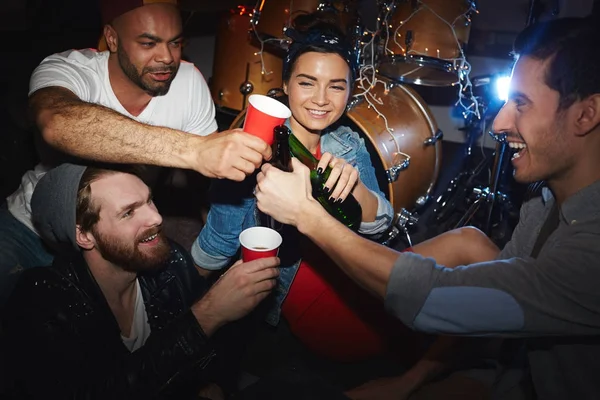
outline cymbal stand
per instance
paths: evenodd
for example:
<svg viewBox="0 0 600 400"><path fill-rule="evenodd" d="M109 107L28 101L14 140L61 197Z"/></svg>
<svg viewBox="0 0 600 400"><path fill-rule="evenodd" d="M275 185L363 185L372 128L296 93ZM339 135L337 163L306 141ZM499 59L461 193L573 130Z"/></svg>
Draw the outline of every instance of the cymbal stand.
<svg viewBox="0 0 600 400"><path fill-rule="evenodd" d="M513 208L508 195L500 191L500 183L509 160L510 153L505 138L489 133L497 141L491 166L491 173L487 181L487 186L480 185L476 187L476 181L490 167L490 157L485 157L478 165L471 169L465 169L473 160L472 150L474 144L485 129L487 121L493 118L485 117L467 122L467 148L462 170L455 178L451 180L446 190L436 201L433 216L437 224L448 229L453 229L468 225L476 226L489 236L493 236L494 227L499 225ZM454 222L458 212L462 212L458 222ZM466 211L462 211L466 205Z"/></svg>
<svg viewBox="0 0 600 400"><path fill-rule="evenodd" d="M502 171L506 163L506 156L511 153L507 150L508 144L504 141L497 142L491 176L489 186L485 187L477 187L473 188L472 193L476 198L455 226L455 228L473 224L477 212L483 207L484 210L482 222L474 223L485 233L489 236L491 235L494 207L497 205L501 207L511 207L508 195L503 193L498 190Z"/></svg>
<svg viewBox="0 0 600 400"><path fill-rule="evenodd" d="M470 116L466 122L465 127L460 129L466 133L466 146L463 151L464 157L461 163L461 167L458 173L449 183L445 191L439 195L434 204L433 215L435 221L439 224L446 222L453 213L455 213L459 204L467 195L474 185L476 180L489 165L489 157L484 157L478 164L474 166L474 147L478 140L482 135L484 129L483 122L474 116Z"/></svg>

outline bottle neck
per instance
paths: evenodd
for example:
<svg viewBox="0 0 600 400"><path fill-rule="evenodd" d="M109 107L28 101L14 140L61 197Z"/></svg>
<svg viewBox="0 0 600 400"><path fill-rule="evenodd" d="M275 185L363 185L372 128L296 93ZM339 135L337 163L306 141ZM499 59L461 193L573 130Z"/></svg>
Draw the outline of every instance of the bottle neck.
<svg viewBox="0 0 600 400"><path fill-rule="evenodd" d="M283 126L279 126L274 129L275 139L273 147L273 157L272 164L278 168L284 171L288 172L292 170L291 165L291 156L290 152L289 139L290 131L287 127Z"/></svg>
<svg viewBox="0 0 600 400"><path fill-rule="evenodd" d="M315 154L315 151L320 144L321 131L310 131L303 126L303 125L296 121L293 115L289 120L289 125L292 131L300 141L311 153ZM320 158L320 155L316 158Z"/></svg>
<svg viewBox="0 0 600 400"><path fill-rule="evenodd" d="M289 139L289 143L290 151L294 157L298 158L301 162L314 171L316 169L318 164L318 160L300 141L294 134L290 134Z"/></svg>

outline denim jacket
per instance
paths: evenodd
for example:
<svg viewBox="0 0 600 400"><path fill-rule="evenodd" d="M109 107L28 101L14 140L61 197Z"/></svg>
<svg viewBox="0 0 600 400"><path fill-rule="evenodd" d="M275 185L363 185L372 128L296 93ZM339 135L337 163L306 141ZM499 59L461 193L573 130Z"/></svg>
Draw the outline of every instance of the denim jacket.
<svg viewBox="0 0 600 400"><path fill-rule="evenodd" d="M220 180L214 181L211 186L211 206L206 223L192 247L192 255L197 265L208 270L218 270L229 266L240 248L239 235L244 229L258 225L259 217L253 192L256 181L253 175L242 182ZM372 222L362 222L358 230L361 235L371 235L383 232L391 225L394 215L393 208L379 187L369 153L362 138L348 127L342 126L322 135L320 141L322 152L329 152L338 158L342 158L357 169L362 183L379 199L376 219ZM279 282L274 292L274 305L267 317L267 322L275 326L279 322L281 305L286 297L300 263L300 254L292 248L295 241L289 237L290 227L284 225L283 240L279 255L281 260Z"/></svg>

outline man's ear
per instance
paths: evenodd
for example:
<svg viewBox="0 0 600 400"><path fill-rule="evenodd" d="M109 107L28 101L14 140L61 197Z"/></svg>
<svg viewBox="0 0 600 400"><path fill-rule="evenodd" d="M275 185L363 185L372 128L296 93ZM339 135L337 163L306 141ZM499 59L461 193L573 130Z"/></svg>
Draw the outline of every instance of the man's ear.
<svg viewBox="0 0 600 400"><path fill-rule="evenodd" d="M113 26L109 24L108 24L104 26L103 34L108 48L108 49L111 53L115 53L117 51L118 41L118 36Z"/></svg>
<svg viewBox="0 0 600 400"><path fill-rule="evenodd" d="M76 242L82 249L87 250L92 250L95 246L95 238L91 232L83 232L80 225L76 225Z"/></svg>
<svg viewBox="0 0 600 400"><path fill-rule="evenodd" d="M582 100L577 104L576 125L576 134L579 136L583 136L590 132L600 124L600 94L594 94Z"/></svg>
<svg viewBox="0 0 600 400"><path fill-rule="evenodd" d="M284 82L282 85L284 93L287 95L288 95L288 87L287 83Z"/></svg>

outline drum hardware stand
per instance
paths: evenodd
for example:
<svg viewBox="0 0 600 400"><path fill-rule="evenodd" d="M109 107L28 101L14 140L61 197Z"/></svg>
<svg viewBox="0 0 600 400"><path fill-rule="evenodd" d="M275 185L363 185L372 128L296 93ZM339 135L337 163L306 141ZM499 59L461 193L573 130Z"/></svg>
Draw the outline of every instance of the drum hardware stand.
<svg viewBox="0 0 600 400"><path fill-rule="evenodd" d="M498 190L502 170L506 160L506 155L511 153L506 151L508 145L505 139L501 139L497 143L490 182L488 187L477 187L473 188L472 192L475 196L475 200L454 228L459 227L469 224L481 206L486 207L485 212L485 218L480 229L489 236L491 235L492 221L492 215L497 202L502 206L510 206L510 202L508 196ZM493 133L489 133L498 140Z"/></svg>
<svg viewBox="0 0 600 400"><path fill-rule="evenodd" d="M478 139L481 135L481 130L478 123L471 120L467 122L466 127L458 130L466 131L466 147L464 151L464 157L460 171L453 179L451 179L445 192L437 198L433 212L436 222L442 223L455 211L457 204L457 197L461 197L466 194L467 189L472 186L473 181L484 169L488 163L488 159L484 158L477 166L471 168L473 156L473 148ZM459 193L464 191L465 193Z"/></svg>
<svg viewBox="0 0 600 400"><path fill-rule="evenodd" d="M460 211L459 205L468 204L467 208L456 224L452 224L448 229L452 229L468 225L475 225L491 238L494 222L500 222L512 206L508 196L499 191L500 180L507 163L507 157L510 153L504 135L498 135L488 132L497 141L490 175L487 186L475 186L475 181L490 166L490 157L486 157L473 168L467 169L473 163L473 149L475 144L484 131L487 122L493 120L494 113L488 113L491 101L484 97L479 97L480 119L472 114L462 130L467 131L467 145L461 171L450 182L445 192L437 198L433 214L434 219L439 225L453 221L448 221L452 215L456 215L456 211ZM494 211L500 212L500 221L494 221Z"/></svg>
<svg viewBox="0 0 600 400"><path fill-rule="evenodd" d="M402 208L399 213L395 215L395 220L391 227L385 232L382 235L379 239L379 243L390 248L393 245L397 237L402 233L406 237L409 247L413 246L410 234L409 233L409 229L418 223L418 216Z"/></svg>

